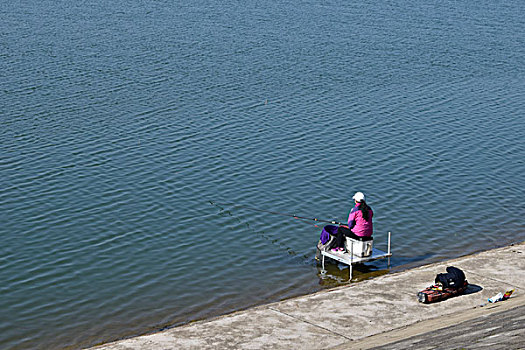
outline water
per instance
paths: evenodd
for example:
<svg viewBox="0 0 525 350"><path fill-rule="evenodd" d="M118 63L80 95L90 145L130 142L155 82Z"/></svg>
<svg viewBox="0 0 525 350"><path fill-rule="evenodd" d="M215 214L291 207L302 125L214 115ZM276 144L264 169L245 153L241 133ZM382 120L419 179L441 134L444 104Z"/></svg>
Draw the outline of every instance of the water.
<svg viewBox="0 0 525 350"><path fill-rule="evenodd" d="M346 283L347 271L331 265L328 279L322 279L312 257L320 229L304 222L282 216L250 211L227 202L310 217L345 219L354 191L364 191L375 212L376 245L384 248L388 231L393 232L393 267L400 268L448 258L524 240L524 187L525 22L523 1L419 1L193 1L5 1L0 7L0 233L3 241L0 247L0 349L80 348ZM386 273L386 262L380 261L355 274L358 280Z"/></svg>

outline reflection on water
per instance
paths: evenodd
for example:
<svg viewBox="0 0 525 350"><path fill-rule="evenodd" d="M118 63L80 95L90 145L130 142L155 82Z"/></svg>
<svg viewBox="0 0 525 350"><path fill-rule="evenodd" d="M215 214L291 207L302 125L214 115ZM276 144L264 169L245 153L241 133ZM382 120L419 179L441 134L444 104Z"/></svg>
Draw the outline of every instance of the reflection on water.
<svg viewBox="0 0 525 350"><path fill-rule="evenodd" d="M379 268L371 263L357 264L353 265L352 274L352 279L349 281L349 275L350 271L348 266L340 263L332 263L327 260L325 263L325 268L326 272L322 274L322 269L319 265L317 275L319 279L319 285L324 287L331 288L344 285L351 283L355 283L377 277L384 275L390 272L390 269L386 268Z"/></svg>

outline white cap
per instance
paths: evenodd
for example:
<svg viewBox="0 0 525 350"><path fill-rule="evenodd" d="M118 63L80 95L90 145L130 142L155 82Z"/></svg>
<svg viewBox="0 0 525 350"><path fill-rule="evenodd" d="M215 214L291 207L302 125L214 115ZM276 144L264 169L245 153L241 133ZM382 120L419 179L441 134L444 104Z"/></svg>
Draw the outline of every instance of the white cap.
<svg viewBox="0 0 525 350"><path fill-rule="evenodd" d="M352 198L356 201L358 202L362 202L365 201L365 195L361 192L356 192Z"/></svg>

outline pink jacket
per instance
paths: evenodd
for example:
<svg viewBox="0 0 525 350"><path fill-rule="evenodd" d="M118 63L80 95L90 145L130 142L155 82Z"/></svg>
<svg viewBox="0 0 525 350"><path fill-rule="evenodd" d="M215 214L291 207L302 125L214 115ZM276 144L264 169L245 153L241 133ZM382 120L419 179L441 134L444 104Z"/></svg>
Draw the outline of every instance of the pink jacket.
<svg viewBox="0 0 525 350"><path fill-rule="evenodd" d="M373 212L370 207L368 220L364 220L361 210L359 208L360 203L357 203L350 213L348 219L348 226L355 235L362 237L367 237L372 236L373 232L373 226L372 222Z"/></svg>

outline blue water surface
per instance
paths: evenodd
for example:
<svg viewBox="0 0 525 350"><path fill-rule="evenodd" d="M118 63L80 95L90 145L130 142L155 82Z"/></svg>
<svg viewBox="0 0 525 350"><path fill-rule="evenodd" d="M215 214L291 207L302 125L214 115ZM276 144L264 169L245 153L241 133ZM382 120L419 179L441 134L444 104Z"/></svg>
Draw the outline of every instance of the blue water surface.
<svg viewBox="0 0 525 350"><path fill-rule="evenodd" d="M347 283L347 271L332 266L326 279L313 259L322 224L248 209L243 206L306 217L345 220L354 191L363 191L374 211L375 246L385 249L387 232L392 232L393 268L405 268L524 240L525 161L525 25L523 1L273 1L248 1L6 0L0 6L0 230L0 349L80 348ZM354 273L357 281L387 272L386 260Z"/></svg>

